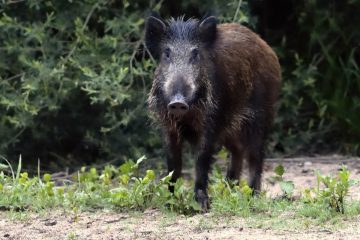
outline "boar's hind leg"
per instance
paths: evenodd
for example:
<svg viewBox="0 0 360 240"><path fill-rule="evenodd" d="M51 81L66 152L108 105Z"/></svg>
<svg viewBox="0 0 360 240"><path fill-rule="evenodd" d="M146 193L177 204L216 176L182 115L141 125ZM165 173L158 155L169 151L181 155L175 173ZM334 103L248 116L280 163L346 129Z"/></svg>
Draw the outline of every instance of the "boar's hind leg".
<svg viewBox="0 0 360 240"><path fill-rule="evenodd" d="M249 174L249 178L250 186L254 191L255 195L256 194L260 192L261 183L261 179L263 168L264 157L263 144L259 145L250 147L248 155Z"/></svg>
<svg viewBox="0 0 360 240"><path fill-rule="evenodd" d="M168 134L166 143L167 147L167 157L168 173L173 172L171 180L174 183L181 176L182 164L182 139L180 139L177 133L172 133ZM172 192L174 191L174 187L170 185L168 189Z"/></svg>
<svg viewBox="0 0 360 240"><path fill-rule="evenodd" d="M241 174L242 168L242 163L244 155L243 156L244 152L243 146L239 141L238 139L233 139L233 138L226 141L225 146L231 153L231 157L230 164L227 171L227 179L230 180L239 180Z"/></svg>
<svg viewBox="0 0 360 240"><path fill-rule="evenodd" d="M265 155L264 150L266 139L268 135L271 122L272 116L271 112L268 112L264 114L258 114L253 122L247 126L251 126L246 131L245 135L243 135L247 138L242 140L247 142L247 154L249 169L249 186L254 190L254 194L260 193L261 184L261 180L263 169L264 159ZM258 110L259 113L263 113L267 111L264 110L262 111ZM253 107L256 109L262 109L259 107Z"/></svg>

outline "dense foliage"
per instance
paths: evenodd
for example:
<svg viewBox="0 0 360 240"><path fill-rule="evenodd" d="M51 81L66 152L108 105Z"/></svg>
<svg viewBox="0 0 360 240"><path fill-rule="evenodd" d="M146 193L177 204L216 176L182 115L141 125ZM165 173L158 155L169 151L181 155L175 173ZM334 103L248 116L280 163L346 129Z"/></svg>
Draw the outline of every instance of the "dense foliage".
<svg viewBox="0 0 360 240"><path fill-rule="evenodd" d="M154 129L147 114L145 101L155 63L143 46L143 34L144 20L149 10L159 11L163 17L185 14L198 17L206 13L215 13L222 22L240 22L252 28L264 37L277 52L283 67L283 85L276 126L269 143L269 154L290 154L316 152L343 151L359 154L360 130L360 97L359 44L360 34L358 30L360 5L360 0L324 1L319 0L303 1L272 1L268 0L223 2L219 0L207 1L192 0L178 1L145 1L83 0L79 1L29 0L1 0L0 8L0 154L14 161L21 153L26 161L36 162L39 158L43 168L73 166L103 161L121 161L126 157L136 158L144 154L156 157L161 150L159 132Z"/></svg>

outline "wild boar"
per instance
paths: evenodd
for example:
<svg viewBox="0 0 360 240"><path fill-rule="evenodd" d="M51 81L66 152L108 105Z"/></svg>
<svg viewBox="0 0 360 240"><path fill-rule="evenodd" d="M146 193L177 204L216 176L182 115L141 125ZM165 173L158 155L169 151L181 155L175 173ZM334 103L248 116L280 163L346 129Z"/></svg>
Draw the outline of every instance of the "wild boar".
<svg viewBox="0 0 360 240"><path fill-rule="evenodd" d="M181 176L182 162L182 147L184 141L188 141L191 145L196 147L198 154L196 162L195 197L205 212L209 207L209 200L207 192L208 176L214 153L220 146L225 146L231 154L231 158L227 172L227 178L231 180L238 180L241 172L243 159L247 159L249 167L249 184L256 193L260 188L264 157L264 145L273 121L275 104L278 95L281 78L281 70L277 56L269 46L256 34L244 26L235 23L219 24L213 15L202 20L178 18L165 22L156 16L152 15L147 19L145 35L145 44L152 56L159 60L154 76L151 90L148 97L149 110L154 114L156 121L161 127L167 152L167 163L169 172L173 171L172 180L174 181Z"/></svg>

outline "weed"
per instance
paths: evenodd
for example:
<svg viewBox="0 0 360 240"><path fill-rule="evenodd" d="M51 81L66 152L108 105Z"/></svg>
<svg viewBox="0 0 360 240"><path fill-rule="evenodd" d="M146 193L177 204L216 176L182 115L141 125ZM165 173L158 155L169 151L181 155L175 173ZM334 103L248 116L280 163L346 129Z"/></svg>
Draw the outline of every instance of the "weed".
<svg viewBox="0 0 360 240"><path fill-rule="evenodd" d="M141 212L148 208L157 208L169 213L191 215L199 212L200 207L194 199L192 184L181 178L174 184L174 194L170 193L168 189L172 173L161 178L155 171L150 169L141 172L139 165L146 158L142 157L137 161L128 161L119 167L107 166L103 169L89 168L84 167L73 176L72 180L67 180L66 184L55 179L49 174L31 176L26 172L21 171L21 157L15 173L0 172L0 208L20 215L29 211L38 211L61 208L70 212L75 223L78 219L81 211L87 210L106 209L124 212ZM352 216L360 214L360 203L355 201L346 201L350 186L357 182L349 179L350 173L344 166L336 178L318 174L318 188L306 190L300 201L287 201L293 195L294 185L289 181L285 181L283 177L285 170L282 166L277 166L274 171L276 175L272 179L279 183L286 198L280 198L270 199L264 191L255 197L246 181L242 180L238 183L227 181L218 167L214 168L209 187L209 194L211 202L211 211L215 216L228 217L236 215L256 220L256 226L266 226L270 224L281 227L281 221L290 221L297 226L308 226L313 223L320 224L331 220L335 222L343 216ZM205 223L201 222L197 225L200 230L206 228ZM290 187L281 185L282 182L289 182Z"/></svg>
<svg viewBox="0 0 360 240"><path fill-rule="evenodd" d="M72 232L68 234L65 239L68 240L77 240L78 239L77 234L76 234Z"/></svg>
<svg viewBox="0 0 360 240"><path fill-rule="evenodd" d="M208 221L209 220L203 217L201 217L195 228L195 231L200 232L202 232L213 228L212 222Z"/></svg>
<svg viewBox="0 0 360 240"><path fill-rule="evenodd" d="M289 199L292 197L294 190L295 186L293 182L294 181L285 181L283 177L283 174L285 173L285 169L284 168L281 164L277 166L274 169L275 176L270 177L270 182L274 184L275 183L279 183L281 191L282 191L284 197L288 199Z"/></svg>
<svg viewBox="0 0 360 240"><path fill-rule="evenodd" d="M357 184L359 180L350 180L350 172L346 166L342 166L341 170L339 171L337 177L332 177L331 175L327 176L321 175L319 171L317 174L317 189L306 189L304 193L304 201L307 202L320 203L326 205L330 208L334 210L343 214L345 213L345 198L349 191L350 186ZM325 188L321 188L321 184L323 184Z"/></svg>

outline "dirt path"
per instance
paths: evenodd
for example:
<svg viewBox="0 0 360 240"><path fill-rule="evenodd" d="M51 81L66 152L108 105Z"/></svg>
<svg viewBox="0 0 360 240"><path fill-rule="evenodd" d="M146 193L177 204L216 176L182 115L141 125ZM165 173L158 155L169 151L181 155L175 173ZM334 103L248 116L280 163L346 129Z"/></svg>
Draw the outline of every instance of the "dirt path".
<svg viewBox="0 0 360 240"><path fill-rule="evenodd" d="M302 239L360 239L360 216L344 220L341 227L310 227L306 229L298 229L294 226L268 227L264 226L260 228L246 219L239 217L219 217L210 213L197 215L189 217L184 216L164 214L157 210L148 210L143 213L124 214L109 212L80 213L75 219L73 214L66 214L62 212L55 212L43 214L30 214L23 220L11 220L6 212L0 212L0 239L8 240L13 239L140 239ZM360 158L347 158L336 156L326 158L298 158L282 160L282 164L286 167L285 179L293 180L297 190L316 185L316 175L313 170L318 169L324 174L335 173L344 162L352 172L351 178L360 178ZM273 174L272 169L280 162L275 159L269 159L266 164L263 186L273 197L279 192L278 185L273 186L265 180ZM351 189L350 199L360 200L360 186Z"/></svg>
<svg viewBox="0 0 360 240"><path fill-rule="evenodd" d="M295 239L355 239L360 239L360 217L355 218L340 230L313 228L306 230L281 230L262 228L255 228L248 225L243 218L235 217L223 219L210 214L191 216L193 217L177 216L169 216L154 210L149 210L140 215L133 215L106 213L82 213L75 222L73 217L60 213L50 214L46 216L33 215L27 220L14 222L8 219L0 219L0 239L69 239L147 239L259 239L282 239L286 240Z"/></svg>

